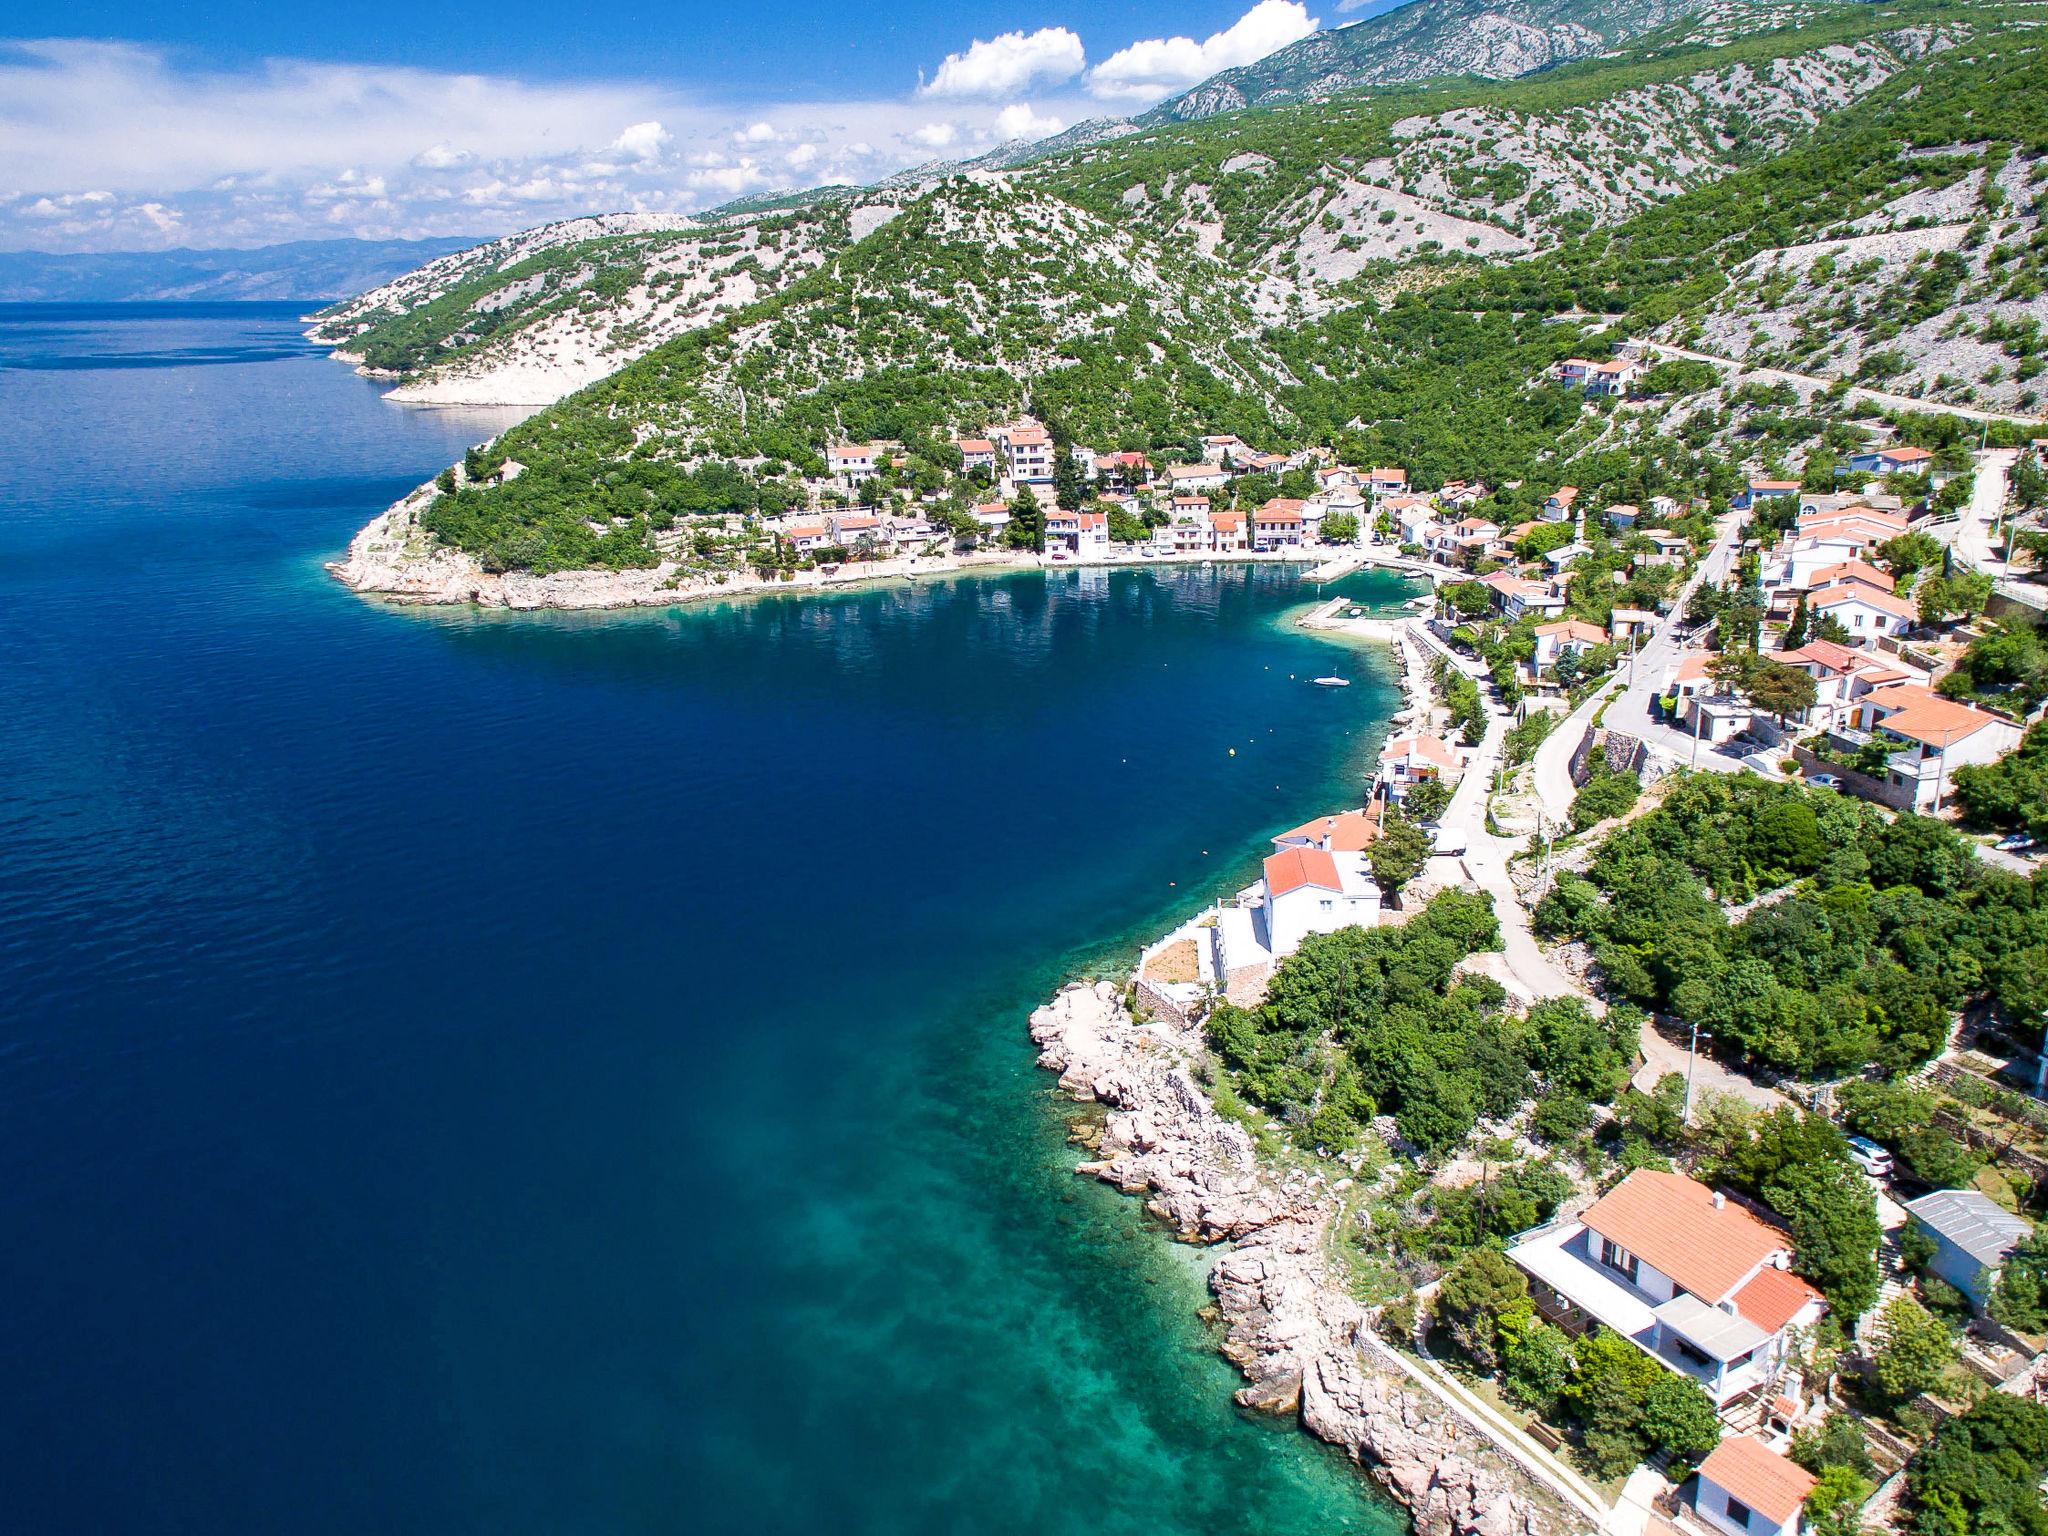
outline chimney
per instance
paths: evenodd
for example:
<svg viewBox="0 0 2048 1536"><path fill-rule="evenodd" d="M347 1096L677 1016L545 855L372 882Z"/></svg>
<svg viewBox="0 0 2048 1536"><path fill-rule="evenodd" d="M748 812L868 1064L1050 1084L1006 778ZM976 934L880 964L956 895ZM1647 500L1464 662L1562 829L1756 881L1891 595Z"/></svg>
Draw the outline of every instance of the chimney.
<svg viewBox="0 0 2048 1536"><path fill-rule="evenodd" d="M1712 1193L1711 1200L1713 1209L1720 1210L1725 1207L1726 1199L1725 1194L1717 1190Z"/></svg>

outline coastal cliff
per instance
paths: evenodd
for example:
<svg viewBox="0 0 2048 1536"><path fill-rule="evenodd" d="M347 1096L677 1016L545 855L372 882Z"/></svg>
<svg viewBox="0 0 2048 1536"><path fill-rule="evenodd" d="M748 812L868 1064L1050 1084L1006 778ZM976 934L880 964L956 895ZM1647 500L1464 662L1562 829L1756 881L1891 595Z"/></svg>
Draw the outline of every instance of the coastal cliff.
<svg viewBox="0 0 2048 1536"><path fill-rule="evenodd" d="M1230 1244L1212 1266L1210 1285L1228 1329L1223 1351L1248 1378L1236 1399L1246 1407L1296 1415L1306 1430L1347 1452L1409 1509L1422 1536L1551 1536L1584 1524L1446 1403L1405 1377L1328 1258L1335 1194L1320 1174L1277 1174L1261 1166L1249 1133L1217 1112L1192 1075L1202 1046L1195 1028L1133 1017L1111 983L1071 985L1032 1015L1030 1029L1044 1066L1072 1098L1109 1108L1096 1157L1078 1170L1146 1199L1146 1208L1185 1241Z"/></svg>

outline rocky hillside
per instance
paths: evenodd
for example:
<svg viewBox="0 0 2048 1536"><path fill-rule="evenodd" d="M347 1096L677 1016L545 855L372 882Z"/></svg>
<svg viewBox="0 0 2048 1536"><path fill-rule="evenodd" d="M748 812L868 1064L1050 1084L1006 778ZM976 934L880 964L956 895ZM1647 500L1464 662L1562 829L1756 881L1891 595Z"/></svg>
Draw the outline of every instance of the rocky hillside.
<svg viewBox="0 0 2048 1536"><path fill-rule="evenodd" d="M1142 125L1198 119L1249 107L1321 100L1365 88L1455 76L1509 79L1609 51L1665 28L1699 8L1699 0L1416 0L1362 23L1314 33L1254 63L1221 73L1140 118Z"/></svg>
<svg viewBox="0 0 2048 1536"><path fill-rule="evenodd" d="M420 403L547 404L603 377L669 339L745 307L803 275L896 210L890 200L866 206L828 198L795 208L693 220L651 215L612 215L561 222L445 257L318 316L310 333L371 374L400 380L392 398Z"/></svg>
<svg viewBox="0 0 2048 1536"><path fill-rule="evenodd" d="M1203 124L1172 137L1080 155L1040 173L1093 206L1111 205L1163 238L1182 237L1257 274L1262 310L1274 318L1321 311L1342 300L1341 284L1411 259L1526 255L1580 231L1616 222L1786 148L1830 115L1869 95L1940 41L1940 30L1921 26L1835 42L1798 34L1656 63L1583 71L1575 78L1495 87L1485 101L1433 111L1410 110L1436 104L1424 93Z"/></svg>

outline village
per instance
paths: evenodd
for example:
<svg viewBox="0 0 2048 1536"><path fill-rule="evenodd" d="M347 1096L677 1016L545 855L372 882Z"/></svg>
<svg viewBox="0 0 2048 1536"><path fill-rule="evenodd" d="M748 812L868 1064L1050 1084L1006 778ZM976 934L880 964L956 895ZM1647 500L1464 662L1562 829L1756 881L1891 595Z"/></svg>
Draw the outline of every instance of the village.
<svg viewBox="0 0 2048 1536"><path fill-rule="evenodd" d="M1319 1120L1268 1119L1228 1092L1229 1112L1329 1201L1324 1244L1402 1371L1442 1412L1543 1488L1577 1527L1628 1536L1849 1536L1893 1521L1910 1462L1944 1420L2040 1392L2048 1358L2048 1233L2025 1212L2048 1178L2048 1063L2038 1024L1979 1007L1951 1018L1931 1062L1900 1075L1786 1071L1622 998L1557 903L1591 901L1603 840L1703 781L1862 802L1866 834L1925 817L1984 868L2025 876L2042 867L2033 834L1984 824L1985 784L2044 741L2042 698L1984 687L1986 651L2042 623L2038 574L1996 555L2032 527L2009 514L2014 478L2041 476L2048 443L1946 456L1907 444L1873 443L1824 479L1746 478L1730 497L1665 495L1589 508L1574 487L1413 486L1403 469L1281 461L1211 438L1203 461L1155 470L1132 455L1092 458L1105 498L1171 496L1146 544L1162 553L1297 552L1333 571L1380 562L1431 580L1427 613L1390 617L1333 597L1303 619L1309 628L1390 644L1407 695L1359 800L1275 834L1256 878L1146 947L1129 982L1136 1015L1224 1089L1257 1083L1258 1047L1218 1044L1279 1026L1272 1000L1292 957L1334 935L1402 933L1458 891L1490 899L1498 940L1459 964L1450 995L1475 982L1506 1007L1574 1010L1610 1033L1621 1087L1570 1099L1566 1130L1544 1125L1547 1101L1480 1114L1475 1128L1428 1143L1397 1110L1328 1173ZM1833 1229L1871 1281L1850 1286L1813 1257L1817 1216L1763 1178L1730 1173L1776 1138L1822 1160L1833 1190L1814 1205L1865 1212ZM1140 1112L1138 1143L1107 1138L1095 1172L1177 1207L1145 1155L1172 1151ZM1596 396L1626 394L1643 369L1625 360L1561 363L1554 377ZM1244 1396L1285 1401L1303 1351L1274 1342ZM1280 471L1313 484L1243 511L1222 505L1239 476ZM1046 524L1069 559L1108 559L1105 520ZM1445 1211L1471 1222L1481 1236L1444 1239ZM1065 1038L1037 1030L1054 1066L1068 1062ZM1623 1340L1648 1373L1596 1348ZM1506 1231L1485 1226L1492 1201L1515 1213Z"/></svg>

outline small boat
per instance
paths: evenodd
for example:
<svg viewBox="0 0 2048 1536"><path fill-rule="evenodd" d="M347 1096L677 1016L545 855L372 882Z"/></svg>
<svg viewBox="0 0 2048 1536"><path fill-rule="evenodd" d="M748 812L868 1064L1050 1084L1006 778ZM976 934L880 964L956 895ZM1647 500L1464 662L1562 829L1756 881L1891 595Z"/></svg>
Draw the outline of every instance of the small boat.
<svg viewBox="0 0 2048 1536"><path fill-rule="evenodd" d="M1349 687L1349 680L1335 676L1326 676L1312 679L1313 683L1318 686L1329 687Z"/></svg>

